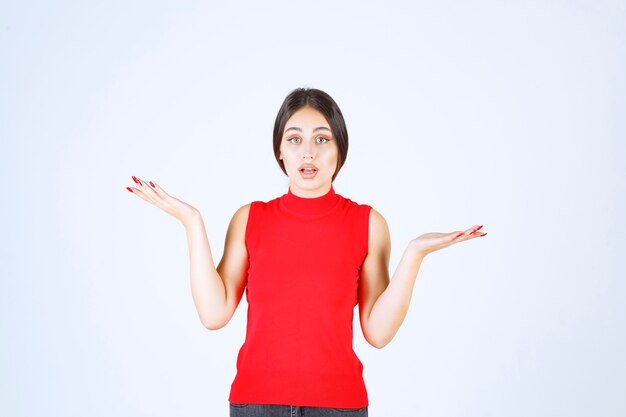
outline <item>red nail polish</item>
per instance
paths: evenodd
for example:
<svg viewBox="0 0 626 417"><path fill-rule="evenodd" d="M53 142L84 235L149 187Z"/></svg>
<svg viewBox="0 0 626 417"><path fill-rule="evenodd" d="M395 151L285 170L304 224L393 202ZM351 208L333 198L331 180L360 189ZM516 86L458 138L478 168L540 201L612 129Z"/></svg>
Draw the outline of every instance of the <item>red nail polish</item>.
<svg viewBox="0 0 626 417"><path fill-rule="evenodd" d="M153 183L151 182L153 181L150 181L150 185L154 188L155 187Z"/></svg>
<svg viewBox="0 0 626 417"><path fill-rule="evenodd" d="M131 188L130 187L126 187L128 191L133 192Z"/></svg>
<svg viewBox="0 0 626 417"><path fill-rule="evenodd" d="M456 238L462 235L464 233L460 233L456 236L454 237Z"/></svg>
<svg viewBox="0 0 626 417"><path fill-rule="evenodd" d="M486 233L483 234L478 237L486 236L488 234Z"/></svg>
<svg viewBox="0 0 626 417"><path fill-rule="evenodd" d="M471 234L475 233L476 232L482 228L484 226L482 225L477 228L477 229L470 233Z"/></svg>
<svg viewBox="0 0 626 417"><path fill-rule="evenodd" d="M134 183L135 181L138 185L139 183L138 179L134 176L132 176L132 178L134 181Z"/></svg>

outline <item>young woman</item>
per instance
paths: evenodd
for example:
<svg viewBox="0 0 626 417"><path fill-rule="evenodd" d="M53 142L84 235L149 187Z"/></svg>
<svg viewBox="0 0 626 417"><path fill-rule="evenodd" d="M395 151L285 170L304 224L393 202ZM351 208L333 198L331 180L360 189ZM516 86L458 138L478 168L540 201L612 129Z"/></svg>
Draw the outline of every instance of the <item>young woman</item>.
<svg viewBox="0 0 626 417"><path fill-rule="evenodd" d="M353 308L358 304L361 328L366 341L376 348L382 348L391 341L405 318L420 265L427 254L459 242L486 235L478 225L461 232L423 234L408 243L391 282L388 273L390 238L387 223L382 215L367 204L359 204L334 192L333 182L345 162L348 148L348 134L341 111L330 95L318 89L300 88L291 92L283 102L274 125L273 144L276 160L289 179L288 191L283 195L270 201L254 201L239 208L234 214L228 227L223 256L216 269L201 214L197 209L166 193L158 184L132 177L139 187L128 190L172 215L184 225L188 238L192 294L201 322L210 330L222 328L232 317L245 291L248 303L248 317L246 339L238 354L236 375L231 387L229 403L231 417L269 416L367 416L369 402L362 374L363 367L352 347Z"/></svg>

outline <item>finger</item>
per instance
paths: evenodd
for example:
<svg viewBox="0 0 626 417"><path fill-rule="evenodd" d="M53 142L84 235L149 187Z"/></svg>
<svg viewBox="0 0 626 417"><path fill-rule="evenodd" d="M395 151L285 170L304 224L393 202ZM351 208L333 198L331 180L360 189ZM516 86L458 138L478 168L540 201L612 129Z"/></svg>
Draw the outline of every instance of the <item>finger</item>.
<svg viewBox="0 0 626 417"><path fill-rule="evenodd" d="M472 235L474 234L484 226L482 225L478 226L475 226L471 229L474 229L468 234Z"/></svg>
<svg viewBox="0 0 626 417"><path fill-rule="evenodd" d="M144 181L137 177L137 179L141 188L144 193L144 195L152 201L156 202L161 199L160 198L151 186L150 186Z"/></svg>
<svg viewBox="0 0 626 417"><path fill-rule="evenodd" d="M482 229L482 225L481 225L474 228L468 229L468 231L464 232L462 236L458 238L464 240L474 239L473 238L485 236L488 233L485 233L483 229L479 233L478 230ZM467 232L470 230L473 230L468 234Z"/></svg>
<svg viewBox="0 0 626 417"><path fill-rule="evenodd" d="M164 198L168 195L167 194L156 182L152 181L150 181L150 186L151 184L152 188L159 197L163 199Z"/></svg>
<svg viewBox="0 0 626 417"><path fill-rule="evenodd" d="M141 189L134 187L127 187L128 190L129 188L132 192L134 194L146 201L152 203L152 201L148 198L147 198L145 194Z"/></svg>
<svg viewBox="0 0 626 417"><path fill-rule="evenodd" d="M152 203L150 204L158 205L157 202L158 198L153 191L149 190L149 186L147 186L139 177L132 176L133 181L138 185L134 192L146 201Z"/></svg>
<svg viewBox="0 0 626 417"><path fill-rule="evenodd" d="M469 237L476 237L475 232L483 227L483 225L476 225L462 232L452 232L453 237L454 235L453 240L463 240L468 238Z"/></svg>
<svg viewBox="0 0 626 417"><path fill-rule="evenodd" d="M473 238L485 236L487 233L483 230L481 230L472 234L470 234L468 238Z"/></svg>

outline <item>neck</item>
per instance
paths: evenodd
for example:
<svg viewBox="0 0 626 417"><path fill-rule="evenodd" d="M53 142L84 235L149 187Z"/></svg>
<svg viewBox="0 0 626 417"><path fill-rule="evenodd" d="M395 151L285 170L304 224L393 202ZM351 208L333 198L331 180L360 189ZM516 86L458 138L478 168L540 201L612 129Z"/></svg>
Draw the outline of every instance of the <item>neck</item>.
<svg viewBox="0 0 626 417"><path fill-rule="evenodd" d="M313 197L305 197L295 194L290 186L287 193L280 198L280 208L289 214L305 218L314 218L323 216L329 213L333 210L337 208L339 204L340 196L336 194L334 188L331 184L328 190L324 194Z"/></svg>
<svg viewBox="0 0 626 417"><path fill-rule="evenodd" d="M308 198L308 199L320 197L325 195L333 188L331 183L324 185L320 188L312 190L303 189L293 185L290 183L288 188L291 193L296 196L303 198Z"/></svg>

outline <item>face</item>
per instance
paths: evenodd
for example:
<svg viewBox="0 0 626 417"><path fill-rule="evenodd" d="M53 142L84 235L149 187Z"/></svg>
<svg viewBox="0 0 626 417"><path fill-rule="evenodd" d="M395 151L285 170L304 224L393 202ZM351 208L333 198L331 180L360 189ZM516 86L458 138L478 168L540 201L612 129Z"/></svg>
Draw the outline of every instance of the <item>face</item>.
<svg viewBox="0 0 626 417"><path fill-rule="evenodd" d="M339 150L330 126L321 112L309 107L303 107L292 115L285 125L279 151L279 157L284 163L289 179L289 187L295 195L307 198L317 197L326 194L330 189L332 182L332 177L336 170L337 166ZM312 165L316 170L311 173L301 170L303 165Z"/></svg>

